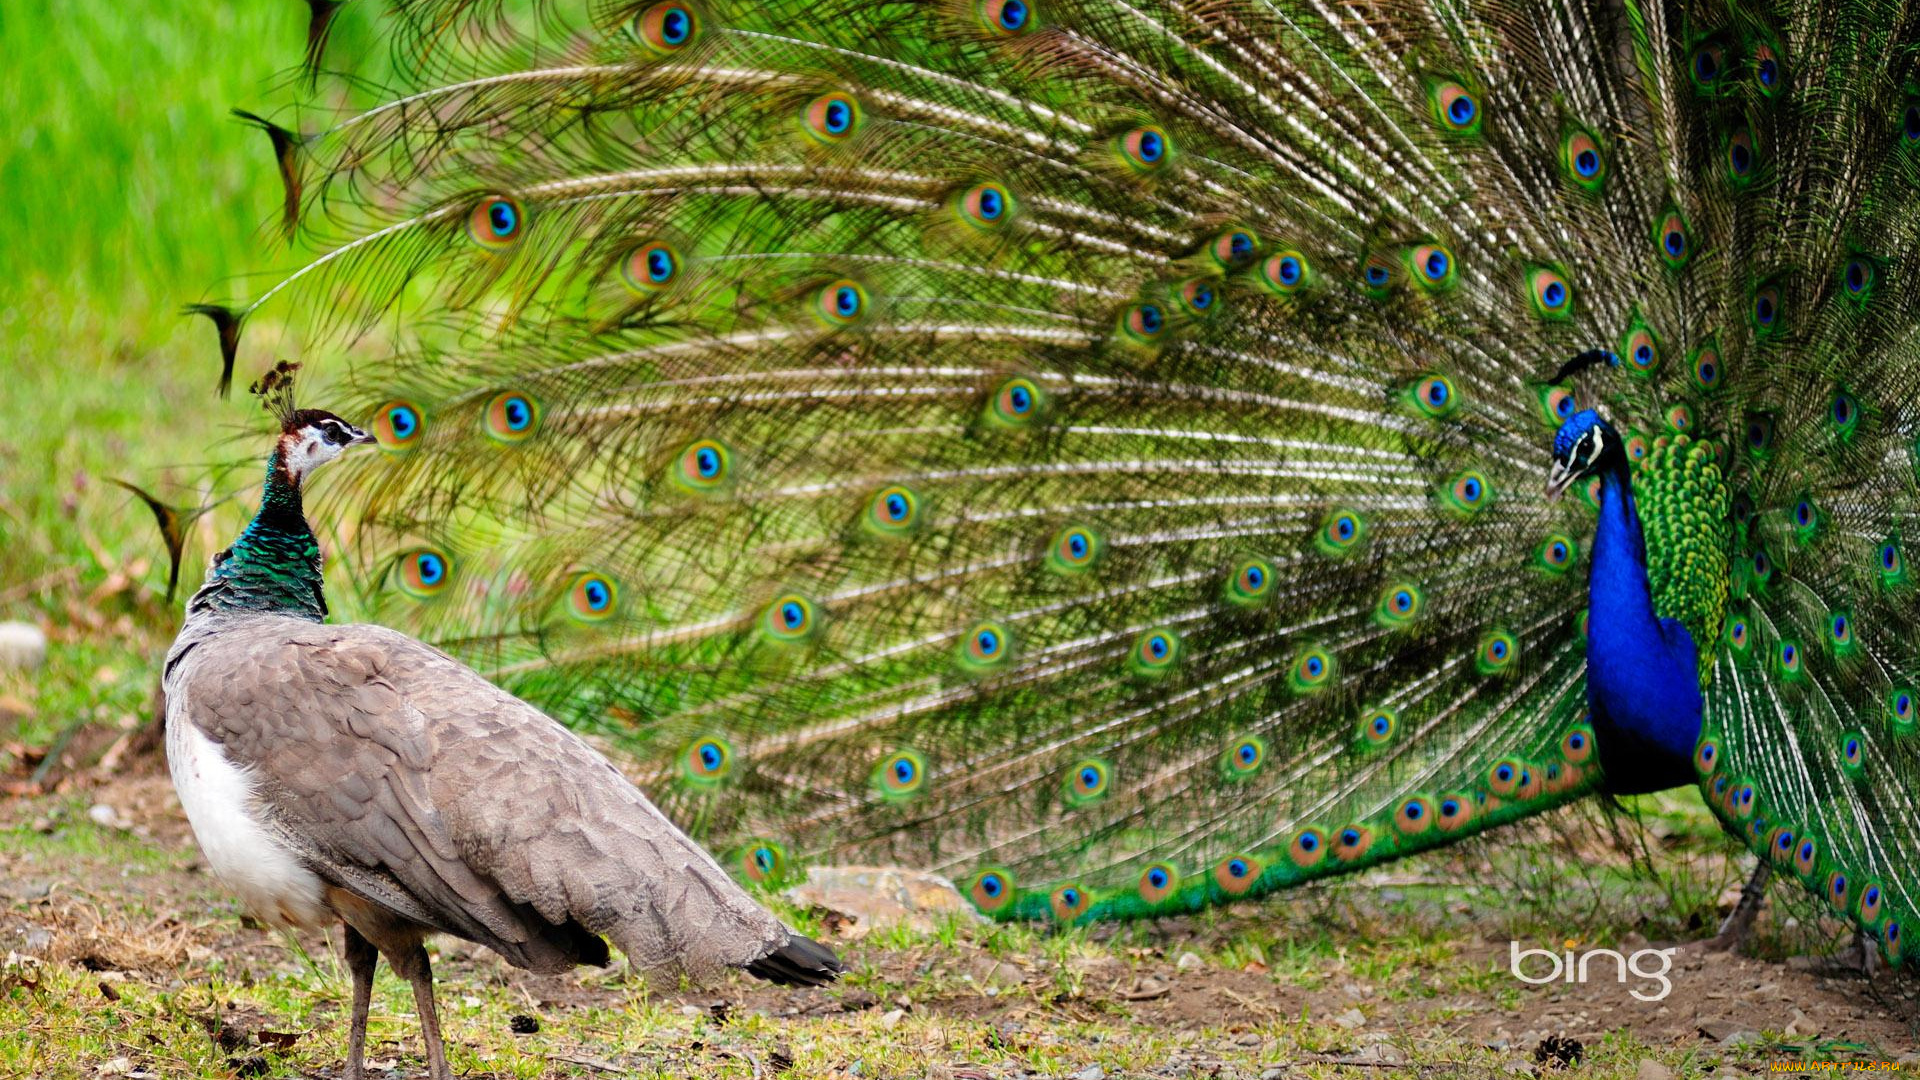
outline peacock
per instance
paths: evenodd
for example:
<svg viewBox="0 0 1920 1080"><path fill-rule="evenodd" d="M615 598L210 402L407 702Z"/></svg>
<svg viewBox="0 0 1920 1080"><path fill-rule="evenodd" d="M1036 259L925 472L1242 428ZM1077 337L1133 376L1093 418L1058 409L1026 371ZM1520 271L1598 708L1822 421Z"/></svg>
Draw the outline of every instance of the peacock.
<svg viewBox="0 0 1920 1080"><path fill-rule="evenodd" d="M342 462L319 498L360 602L578 727L613 739L661 808L747 882L781 884L825 863L880 860L942 871L989 917L1069 923L1178 914L1376 865L1591 796L1696 785L1729 833L1900 961L1903 927L1919 914L1919 591L1906 559L1920 496L1920 11L1893 0L928 0L397 0L382 18L395 73L371 106L326 72L341 4L316 0L307 56L326 98L297 123L244 115L270 136L292 268L242 302L195 307L219 328L224 383L268 318L331 376L381 452Z"/></svg>

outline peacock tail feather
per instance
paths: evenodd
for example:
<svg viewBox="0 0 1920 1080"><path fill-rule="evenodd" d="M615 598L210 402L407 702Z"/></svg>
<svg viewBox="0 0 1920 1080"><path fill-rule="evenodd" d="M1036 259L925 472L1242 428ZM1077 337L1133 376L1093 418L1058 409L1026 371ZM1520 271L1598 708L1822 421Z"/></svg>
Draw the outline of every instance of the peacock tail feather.
<svg viewBox="0 0 1920 1080"><path fill-rule="evenodd" d="M1915 10L1890 0L1779 3L1361 0L805 0L548 3L404 0L389 19L400 83L387 101L305 134L266 124L309 260L242 306L212 309L231 366L244 321L269 304L323 342L379 332L378 358L354 361L345 415L370 417L384 451L341 471L327 491L354 580L384 621L416 629L568 721L618 733L664 808L753 880L781 879L816 861L893 860L949 872L993 916L1071 921L1192 910L1432 848L1623 781L1600 770L1586 677L1597 484L1556 504L1539 494L1556 428L1592 406L1625 436L1655 611L1688 631L1707 697L1693 766L1727 828L1799 875L1899 959L1901 924L1920 912L1915 591L1904 553L1916 512L1920 119ZM1554 383L1562 360L1599 347L1619 363Z"/></svg>

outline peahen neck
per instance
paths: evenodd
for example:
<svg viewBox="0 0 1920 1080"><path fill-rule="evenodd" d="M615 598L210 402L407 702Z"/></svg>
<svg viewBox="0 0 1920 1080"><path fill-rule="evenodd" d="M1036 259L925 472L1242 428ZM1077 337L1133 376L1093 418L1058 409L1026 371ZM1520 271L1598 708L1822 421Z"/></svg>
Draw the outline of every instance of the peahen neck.
<svg viewBox="0 0 1920 1080"><path fill-rule="evenodd" d="M1624 794L1660 790L1693 782L1692 753L1699 736L1703 708L1695 644L1686 628L1677 621L1656 616L1643 535L1624 458L1619 458L1601 474L1600 512L1589 579L1588 692L1607 790Z"/></svg>
<svg viewBox="0 0 1920 1080"><path fill-rule="evenodd" d="M328 613L323 594L322 561L318 544L305 519L299 482L286 471L282 449L276 449L269 459L261 503L256 515L230 548L217 556L204 584L188 604L189 617L210 612L237 614L280 614L322 622Z"/></svg>

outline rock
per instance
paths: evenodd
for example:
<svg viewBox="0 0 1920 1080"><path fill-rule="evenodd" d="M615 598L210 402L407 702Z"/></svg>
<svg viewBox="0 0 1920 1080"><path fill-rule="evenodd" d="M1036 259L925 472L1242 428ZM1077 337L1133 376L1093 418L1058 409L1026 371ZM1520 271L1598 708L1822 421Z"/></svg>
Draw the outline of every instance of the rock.
<svg viewBox="0 0 1920 1080"><path fill-rule="evenodd" d="M882 1015L879 1021L881 1027L888 1030L896 1028L906 1016L906 1011L896 1008Z"/></svg>
<svg viewBox="0 0 1920 1080"><path fill-rule="evenodd" d="M1793 1037L1813 1036L1819 1034L1820 1025L1799 1009L1795 1008L1789 1023L1784 1030L1784 1034Z"/></svg>
<svg viewBox="0 0 1920 1080"><path fill-rule="evenodd" d="M1277 1065L1264 1069L1260 1076L1259 1080L1282 1080L1287 1074L1287 1070L1283 1067Z"/></svg>
<svg viewBox="0 0 1920 1080"><path fill-rule="evenodd" d="M1104 1068L1098 1065L1093 1065L1072 1074L1072 1080L1105 1080L1106 1074Z"/></svg>
<svg viewBox="0 0 1920 1080"><path fill-rule="evenodd" d="M1750 1045L1758 1045L1764 1042L1763 1037L1757 1032L1749 1030L1742 1030L1733 1032L1720 1040L1720 1045L1729 1048Z"/></svg>
<svg viewBox="0 0 1920 1080"><path fill-rule="evenodd" d="M0 622L0 669L37 670L45 661L47 650L47 637L40 628L32 624L20 622Z"/></svg>
<svg viewBox="0 0 1920 1080"><path fill-rule="evenodd" d="M1351 1031L1363 1026L1366 1022L1365 1016L1359 1009L1355 1008L1346 1011L1333 1018L1333 1023L1342 1028Z"/></svg>
<svg viewBox="0 0 1920 1080"><path fill-rule="evenodd" d="M88 808L88 818L99 826L121 830L129 830L132 823L116 808L108 804L100 803Z"/></svg>
<svg viewBox="0 0 1920 1080"><path fill-rule="evenodd" d="M901 867L809 867L807 881L787 890L787 895L801 905L821 907L853 918L861 933L875 927L902 924L917 930L930 931L950 916L981 923L987 922L947 879L935 874Z"/></svg>
<svg viewBox="0 0 1920 1080"><path fill-rule="evenodd" d="M1636 1074L1636 1080L1672 1080L1673 1073L1667 1066L1653 1059L1642 1059L1638 1064Z"/></svg>
<svg viewBox="0 0 1920 1080"><path fill-rule="evenodd" d="M1176 967L1180 970L1191 970L1204 967L1204 961L1197 953L1187 951L1180 954L1176 961Z"/></svg>

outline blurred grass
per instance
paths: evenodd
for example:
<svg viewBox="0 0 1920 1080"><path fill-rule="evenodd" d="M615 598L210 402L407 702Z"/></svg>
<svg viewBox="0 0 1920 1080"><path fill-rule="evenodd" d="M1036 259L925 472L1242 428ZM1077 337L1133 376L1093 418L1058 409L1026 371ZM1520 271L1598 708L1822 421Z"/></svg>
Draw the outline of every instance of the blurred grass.
<svg viewBox="0 0 1920 1080"><path fill-rule="evenodd" d="M190 6L147 0L16 0L0 6L0 115L0 228L8 238L0 286L0 616L36 577L75 570L83 583L105 575L101 556L144 555L153 562L146 579L164 585L164 556L148 512L124 492L99 482L110 475L157 487L173 502L193 503L198 494L172 486L193 479L221 433L251 419L250 402L217 400L218 350L209 324L179 314L182 303L249 294L246 276L286 265L290 257L271 226L281 192L264 137L228 115L235 106L287 119L297 89L289 83L303 49L307 5L296 0L219 0ZM343 28L364 38L363 24Z"/></svg>

